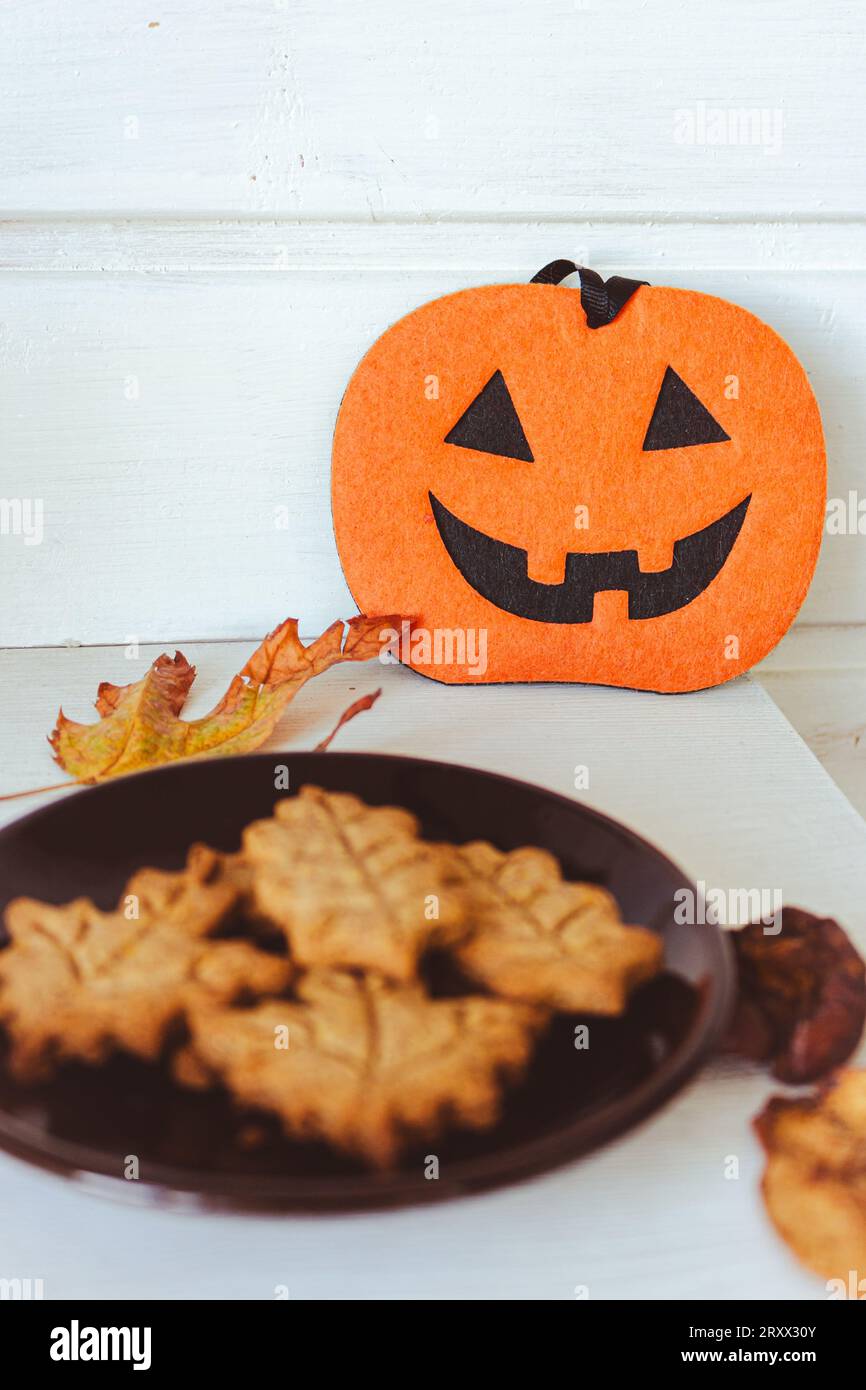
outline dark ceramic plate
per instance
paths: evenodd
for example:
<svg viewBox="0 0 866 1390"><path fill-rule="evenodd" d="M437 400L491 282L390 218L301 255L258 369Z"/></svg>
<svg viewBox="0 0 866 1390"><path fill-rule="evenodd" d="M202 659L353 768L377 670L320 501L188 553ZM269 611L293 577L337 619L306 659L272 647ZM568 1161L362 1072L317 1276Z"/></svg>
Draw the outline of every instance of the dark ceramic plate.
<svg viewBox="0 0 866 1390"><path fill-rule="evenodd" d="M287 765L293 790L308 782L356 793L372 804L395 803L415 811L427 836L461 841L484 837L504 849L539 844L556 854L567 876L598 882L613 891L625 919L660 931L665 941L665 973L638 993L622 1020L592 1020L590 1048L574 1047L576 1017L559 1017L542 1043L525 1082L511 1093L497 1128L483 1134L455 1134L410 1153L398 1172L376 1175L318 1145L288 1142L269 1118L238 1114L225 1094L184 1092L168 1081L165 1069L119 1057L101 1069L68 1064L51 1084L24 1088L10 1081L0 1061L0 1146L67 1176L109 1178L118 1195L191 1201L193 1205L311 1211L427 1201L508 1183L567 1162L635 1124L681 1087L710 1052L726 1022L734 991L730 946L716 928L677 925L673 920L674 892L689 882L662 854L625 828L568 798L528 784L459 766L396 756L328 752L268 755L181 765L81 791L22 819L0 832L0 909L20 893L60 902L84 893L105 909L114 905L129 874L142 863L179 868L193 839L232 851L246 822L270 813L275 800L275 765ZM429 984L441 994L461 989L434 961ZM439 1181L424 1177L425 1148L439 1156ZM140 1158L138 1182L121 1177L126 1155ZM259 1135L254 1149L238 1141L253 1120Z"/></svg>

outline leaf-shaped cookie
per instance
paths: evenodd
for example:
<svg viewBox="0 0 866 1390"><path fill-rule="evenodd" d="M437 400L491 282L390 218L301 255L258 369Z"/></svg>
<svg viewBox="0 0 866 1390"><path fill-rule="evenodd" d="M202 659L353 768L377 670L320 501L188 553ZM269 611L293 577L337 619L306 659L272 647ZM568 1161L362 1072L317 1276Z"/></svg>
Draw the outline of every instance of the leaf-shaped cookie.
<svg viewBox="0 0 866 1390"><path fill-rule="evenodd" d="M394 980L413 979L419 958L427 947L455 942L466 928L464 898L453 867L453 850L419 840L417 820L401 807L370 807L355 796L306 785L297 796L280 800L271 819L255 822L244 831L242 852L252 869L254 899L259 910L286 931L293 957L303 966L349 966L376 970Z"/></svg>
<svg viewBox="0 0 866 1390"><path fill-rule="evenodd" d="M341 661L366 661L382 651L381 631L393 627L394 617L357 617L335 623L308 647L299 640L297 620L288 619L267 636L211 712L193 722L179 718L195 677L195 670L181 653L159 656L142 679L123 687L102 683L96 699L99 722L87 725L70 721L61 711L50 739L56 762L78 780L94 782L168 762L206 756L225 756L252 751L270 736L288 704L307 681Z"/></svg>
<svg viewBox="0 0 866 1390"><path fill-rule="evenodd" d="M844 1069L812 1096L772 1097L754 1123L768 1157L761 1190L768 1210L780 1234L807 1266L827 1280L840 1280L847 1290L851 1270L856 1272L855 1283L866 1273L866 1070Z"/></svg>
<svg viewBox="0 0 866 1390"><path fill-rule="evenodd" d="M467 974L496 993L510 998L540 1003L569 1012L615 1015L624 1012L631 990L660 971L663 951L661 939L652 931L623 924L611 894L591 884L563 881L559 864L551 854L538 848L521 848L506 854L485 842L473 842L454 852L465 882L471 927L468 935L453 949L456 959Z"/></svg>
<svg viewBox="0 0 866 1390"><path fill-rule="evenodd" d="M221 853L204 844L195 843L189 849L185 868L175 871L146 867L139 869L128 881L118 904L118 911L128 918L132 914L159 919L161 926L175 926L190 934L209 935L226 921L235 910L246 906L251 886L249 869L241 855Z"/></svg>
<svg viewBox="0 0 866 1390"><path fill-rule="evenodd" d="M210 941L205 934L218 924L214 898L203 891L200 882L185 896L183 924L149 910L130 920L121 912L103 913L87 898L58 907L20 897L6 910L6 925L12 942L0 952L0 1020L11 1043L9 1070L20 1079L29 1080L50 1074L56 1061L69 1058L98 1063L117 1048L147 1059L156 1059L172 1026L192 1003L204 999L227 1001L249 994L276 993L288 984L292 973L289 961L240 940Z"/></svg>
<svg viewBox="0 0 866 1390"><path fill-rule="evenodd" d="M344 971L313 971L300 978L296 1000L271 1000L241 1011L201 1004L189 1012L194 1057L223 1081L238 1102L277 1114L290 1137L322 1139L381 1168L393 1164L411 1137L433 1139L451 1123L474 1130L490 1127L499 1115L504 1079L520 1077L532 1051L533 1038L547 1020L544 1010L480 996L431 1000L420 984L398 985L373 975L359 977Z"/></svg>

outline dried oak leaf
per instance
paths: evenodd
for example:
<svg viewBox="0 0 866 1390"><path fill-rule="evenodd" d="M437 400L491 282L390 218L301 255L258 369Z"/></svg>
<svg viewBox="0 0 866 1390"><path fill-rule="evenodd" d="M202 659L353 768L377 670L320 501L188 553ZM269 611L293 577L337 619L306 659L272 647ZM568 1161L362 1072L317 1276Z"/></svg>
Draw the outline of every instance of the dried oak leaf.
<svg viewBox="0 0 866 1390"><path fill-rule="evenodd" d="M726 1048L759 1061L771 1062L772 1075L792 1085L816 1080L847 1060L858 1045L866 1018L866 966L842 928L833 919L819 917L795 907L783 908L779 933L767 934L759 922L732 933L740 978L738 1003Z"/></svg>
<svg viewBox="0 0 866 1390"><path fill-rule="evenodd" d="M799 1098L772 1097L753 1123L768 1157L761 1187L767 1210L781 1236L808 1267L826 1279L841 1279L847 1287L850 1271L866 1272L866 1070L844 1069L811 1096Z"/></svg>
<svg viewBox="0 0 866 1390"><path fill-rule="evenodd" d="M559 864L549 852L530 846L505 853L485 842L473 842L454 852L467 892L470 932L454 949L455 958L467 975L507 998L543 1004L569 1012L615 1015L623 1013L632 990L660 971L664 948L660 937L647 929L622 924L614 898L604 889L590 884L564 881Z"/></svg>
<svg viewBox="0 0 866 1390"><path fill-rule="evenodd" d="M431 1000L420 984L397 985L374 975L360 976L338 971L311 971L299 980L296 1000L270 1000L240 1011L201 1004L190 1011L191 1048L200 1066L221 1079L238 1102L276 1114L289 1137L324 1140L379 1167L392 1166L411 1138L433 1139L451 1124L473 1129L489 1128L499 1117L504 1079L518 1079L531 1056L534 1038L546 1021L544 1010L481 996Z"/></svg>
<svg viewBox="0 0 866 1390"><path fill-rule="evenodd" d="M189 1006L204 999L225 1002L244 996L276 993L287 985L293 973L289 961L240 940L211 941L207 934L218 926L234 899L223 894L223 885L197 883L174 899L171 911L164 918L157 909L141 910L138 919L128 920L122 911L103 913L87 898L58 907L21 897L8 906L5 920L11 943L0 952L0 1021L10 1042L9 1071L23 1081L50 1075L57 1061L70 1058L98 1064L116 1048L155 1061L171 1028Z"/></svg>
<svg viewBox="0 0 866 1390"><path fill-rule="evenodd" d="M95 701L100 720L87 726L67 719L61 710L50 740L56 762L76 780L93 782L182 759L233 755L254 750L269 737L290 701L306 682L340 661L366 661L381 652L380 632L398 621L392 617L360 617L336 622L307 647L299 639L297 619L288 619L266 637L215 707L203 717L189 722L179 717L195 677L195 669L180 652L158 656L143 679L123 687L102 682Z"/></svg>
<svg viewBox="0 0 866 1390"><path fill-rule="evenodd" d="M293 957L301 966L342 966L376 970L394 980L414 979L419 958L427 947L451 944L465 931L466 913L464 899L454 866L454 850L419 840L417 820L408 810L394 806L370 807L355 796L306 785L297 796L279 801L271 818L254 822L243 832L242 853L252 873L253 898L258 911L285 931Z"/></svg>

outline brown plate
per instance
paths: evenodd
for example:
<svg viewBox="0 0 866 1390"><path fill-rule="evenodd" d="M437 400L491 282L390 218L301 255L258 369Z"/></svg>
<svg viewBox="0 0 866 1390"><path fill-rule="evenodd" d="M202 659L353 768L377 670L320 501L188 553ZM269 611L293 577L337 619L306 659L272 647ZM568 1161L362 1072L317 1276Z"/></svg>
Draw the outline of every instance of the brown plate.
<svg viewBox="0 0 866 1390"><path fill-rule="evenodd" d="M529 784L460 766L398 756L330 752L265 755L180 765L83 790L15 822L0 833L0 909L20 893L59 903L84 893L106 909L114 905L130 873L142 864L180 868L190 841L203 840L223 850L237 849L243 825L272 811L276 766L287 765L293 790L307 782L356 793L372 804L399 804L417 813L426 835L458 842L485 837L505 850L528 844L544 846L558 857L567 876L601 883L615 895L625 919L658 930L665 940L665 973L636 994L624 1019L591 1021L591 1046L581 1051L573 1045L578 1017L560 1016L541 1044L526 1080L509 1095L501 1122L486 1134L454 1134L411 1152L397 1171L377 1175L319 1145L287 1141L270 1118L240 1114L223 1092L196 1094L174 1087L163 1068L119 1057L100 1069L69 1063L50 1084L27 1088L10 1081L0 1060L0 1147L68 1176L114 1178L118 1195L191 1202L193 1206L317 1211L435 1200L508 1183L567 1162L635 1124L681 1087L711 1051L727 1021L735 989L730 945L717 927L677 925L673 920L674 893L690 883L659 851L622 826L573 800ZM459 986L434 964L430 984L442 994ZM424 1151L433 1148L439 1159L439 1181L424 1177ZM123 1179L125 1156L139 1156L139 1181ZM254 1148L238 1141L253 1124L259 1137Z"/></svg>

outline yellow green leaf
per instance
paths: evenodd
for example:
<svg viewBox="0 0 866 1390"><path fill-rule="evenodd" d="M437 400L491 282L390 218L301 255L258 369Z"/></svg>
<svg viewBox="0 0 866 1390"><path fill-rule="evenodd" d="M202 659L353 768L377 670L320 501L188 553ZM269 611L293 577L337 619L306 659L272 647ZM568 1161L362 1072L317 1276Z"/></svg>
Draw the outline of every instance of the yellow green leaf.
<svg viewBox="0 0 866 1390"><path fill-rule="evenodd" d="M299 640L297 619L287 619L265 638L211 712L198 720L187 721L179 717L195 678L195 669L180 652L158 656L143 679L122 687L102 682L97 693L96 708L101 718L94 724L81 724L68 719L61 710L50 740L56 762L78 781L95 782L177 760L247 753L257 748L271 735L288 704L307 681L341 661L366 661L382 651L381 631L399 624L399 618L361 616L336 622L307 647Z"/></svg>

